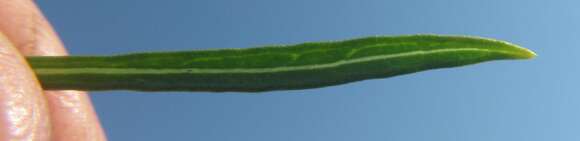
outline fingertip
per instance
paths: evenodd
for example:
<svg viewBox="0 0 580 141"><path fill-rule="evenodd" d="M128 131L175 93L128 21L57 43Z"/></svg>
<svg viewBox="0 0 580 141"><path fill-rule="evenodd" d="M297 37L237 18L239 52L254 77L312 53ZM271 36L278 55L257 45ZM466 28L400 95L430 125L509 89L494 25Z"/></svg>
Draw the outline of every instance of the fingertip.
<svg viewBox="0 0 580 141"><path fill-rule="evenodd" d="M66 51L50 24L33 1L27 0L14 0L4 1L0 0L0 29L6 32L16 48L24 55L36 56L57 55L66 55ZM77 91L45 91L44 94L50 110L51 122L54 130L52 132L53 140L106 140L104 132L101 127L98 118L95 113L89 97L85 92ZM1 20L2 19L11 19L9 20Z"/></svg>
<svg viewBox="0 0 580 141"><path fill-rule="evenodd" d="M46 140L50 139L50 122L47 104L45 99L42 94L42 90L35 76L29 67L27 63L14 47L7 37L0 31L0 140Z"/></svg>

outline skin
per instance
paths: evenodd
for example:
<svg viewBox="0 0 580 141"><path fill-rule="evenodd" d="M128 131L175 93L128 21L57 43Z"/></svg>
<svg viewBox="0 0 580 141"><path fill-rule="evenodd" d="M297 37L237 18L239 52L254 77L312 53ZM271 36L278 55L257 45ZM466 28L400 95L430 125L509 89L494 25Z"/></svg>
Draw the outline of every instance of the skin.
<svg viewBox="0 0 580 141"><path fill-rule="evenodd" d="M0 140L47 140L70 141L102 141L106 138L89 98L85 92L79 91L44 91L23 56L42 55L51 56L68 54L50 25L32 0L0 0Z"/></svg>

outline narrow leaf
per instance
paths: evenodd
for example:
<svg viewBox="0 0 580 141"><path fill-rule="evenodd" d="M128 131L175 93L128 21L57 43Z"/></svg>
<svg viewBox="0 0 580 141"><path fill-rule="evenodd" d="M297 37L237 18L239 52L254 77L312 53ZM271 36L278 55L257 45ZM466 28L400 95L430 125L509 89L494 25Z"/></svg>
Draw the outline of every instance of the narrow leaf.
<svg viewBox="0 0 580 141"><path fill-rule="evenodd" d="M109 56L54 56L50 57L38 56L27 57L29 62L37 74L44 89L55 90L69 89L76 90L126 90L149 91L209 91L216 92L229 91L252 92L317 88L342 84L369 79L384 78L427 70L461 66L495 60L516 59L529 59L535 56L532 51L507 42L477 37L429 35L408 35L406 36L379 36L340 41L322 42L313 42L293 45L273 46L266 46L254 48L186 51L172 52L154 52Z"/></svg>

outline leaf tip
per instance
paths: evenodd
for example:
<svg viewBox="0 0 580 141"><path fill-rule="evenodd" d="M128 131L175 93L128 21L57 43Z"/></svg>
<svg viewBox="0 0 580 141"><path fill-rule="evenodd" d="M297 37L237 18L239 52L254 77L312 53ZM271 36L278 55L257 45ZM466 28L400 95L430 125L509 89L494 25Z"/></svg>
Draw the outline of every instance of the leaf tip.
<svg viewBox="0 0 580 141"><path fill-rule="evenodd" d="M529 49L523 47L519 45L511 43L506 41L492 39L488 39L491 41L495 41L497 43L504 44L499 46L502 46L507 47L506 51L508 51L512 59L532 59L536 57L537 55L535 52Z"/></svg>
<svg viewBox="0 0 580 141"><path fill-rule="evenodd" d="M524 48L525 52L524 50L525 53L523 54L525 54L523 59L531 59L536 57L537 55L534 51L527 49Z"/></svg>
<svg viewBox="0 0 580 141"><path fill-rule="evenodd" d="M514 54L517 60L518 59L532 59L536 57L538 55L533 51L529 49L525 48L524 48L520 46L513 44L509 43L511 44L508 44L516 49L516 53Z"/></svg>

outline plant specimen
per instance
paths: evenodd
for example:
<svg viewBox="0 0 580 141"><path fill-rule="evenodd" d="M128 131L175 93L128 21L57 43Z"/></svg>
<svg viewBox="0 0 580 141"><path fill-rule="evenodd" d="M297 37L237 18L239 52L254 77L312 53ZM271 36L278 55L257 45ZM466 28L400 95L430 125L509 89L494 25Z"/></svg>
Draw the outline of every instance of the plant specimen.
<svg viewBox="0 0 580 141"><path fill-rule="evenodd" d="M383 78L433 69L462 66L495 60L516 59L531 59L536 54L529 50L507 42L479 37L432 35L405 35L403 36L377 36L340 41L320 42L312 42L293 45L271 46L266 46L254 48L164 52L153 52L108 56L32 56L27 58L45 89L53 90L60 89L87 90L126 90L149 91L202 91L221 92L225 91L256 92L278 90L289 90L315 88L342 84L369 79Z"/></svg>

